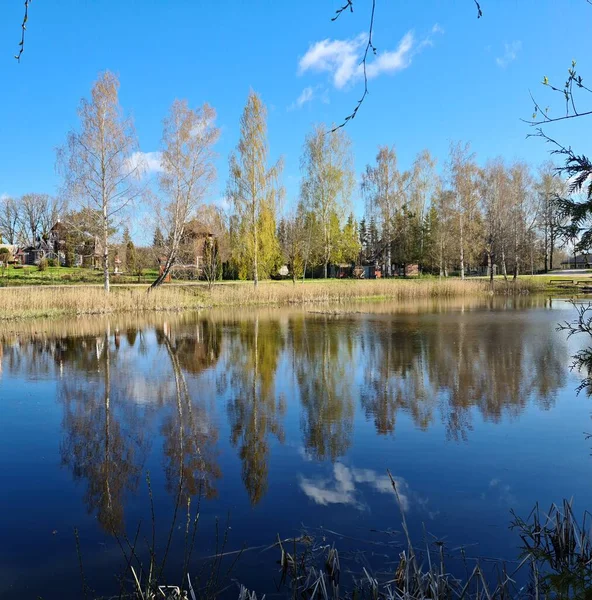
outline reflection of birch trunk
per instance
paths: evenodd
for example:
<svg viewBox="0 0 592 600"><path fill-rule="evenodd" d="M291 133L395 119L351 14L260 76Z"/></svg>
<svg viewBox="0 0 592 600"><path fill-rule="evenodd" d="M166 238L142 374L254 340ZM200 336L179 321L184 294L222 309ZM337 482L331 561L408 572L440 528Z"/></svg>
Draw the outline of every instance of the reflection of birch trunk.
<svg viewBox="0 0 592 600"><path fill-rule="evenodd" d="M185 463L184 463L186 448L186 428L190 432L194 431L194 421L191 398L189 392L186 380L177 355L172 346L169 336L165 334L164 338L165 346L170 359L175 379L175 389L177 409L179 433L179 489L181 492L185 478ZM199 458L200 468L203 477L206 470L206 465L200 447L196 443L195 452Z"/></svg>
<svg viewBox="0 0 592 600"><path fill-rule="evenodd" d="M105 480L105 487L107 498L107 505L110 515L113 509L110 478L111 474L111 460L110 456L111 452L110 445L110 422L111 418L110 409L110 350L109 345L110 331L109 324L105 335L104 348L103 356L104 356L105 377L104 392L105 418L105 448L104 463L106 467Z"/></svg>
<svg viewBox="0 0 592 600"><path fill-rule="evenodd" d="M173 349L168 335L164 335L165 344L171 363L175 379L175 385L177 412L179 421L179 495L183 485L184 467L184 445L185 440L184 429L183 406L182 397L184 388L187 393L186 384L184 378L178 359Z"/></svg>

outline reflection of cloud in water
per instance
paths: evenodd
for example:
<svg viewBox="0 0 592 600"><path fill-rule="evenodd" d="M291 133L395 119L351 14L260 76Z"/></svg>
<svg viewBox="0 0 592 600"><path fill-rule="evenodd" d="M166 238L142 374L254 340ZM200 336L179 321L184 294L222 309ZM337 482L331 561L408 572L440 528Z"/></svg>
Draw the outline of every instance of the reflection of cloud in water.
<svg viewBox="0 0 592 600"><path fill-rule="evenodd" d="M388 476L378 474L375 470L351 468L338 461L333 468L333 476L329 478L310 478L300 477L300 488L311 500L320 505L327 506L333 504L351 505L361 511L368 507L362 502L360 486L366 485L380 493L395 494ZM404 478L394 477L402 508L406 513L410 507L410 489Z"/></svg>
<svg viewBox="0 0 592 600"><path fill-rule="evenodd" d="M125 381L121 382L121 391L128 400L140 405L157 403L164 398L173 398L175 393L175 385L174 380L157 381L149 379L143 373L135 376L127 373Z"/></svg>
<svg viewBox="0 0 592 600"><path fill-rule="evenodd" d="M516 498L511 490L511 486L498 478L493 478L489 483L487 490L481 494L481 498L490 500L496 498L499 504L514 506L517 502Z"/></svg>

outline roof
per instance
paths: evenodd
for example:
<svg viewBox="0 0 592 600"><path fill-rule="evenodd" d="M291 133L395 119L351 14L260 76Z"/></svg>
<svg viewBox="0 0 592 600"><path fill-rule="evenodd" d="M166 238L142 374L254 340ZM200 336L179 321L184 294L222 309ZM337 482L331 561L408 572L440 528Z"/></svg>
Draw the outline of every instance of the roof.
<svg viewBox="0 0 592 600"><path fill-rule="evenodd" d="M53 226L50 231L65 231L68 229L66 225L62 222L61 221L57 221Z"/></svg>
<svg viewBox="0 0 592 600"><path fill-rule="evenodd" d="M196 219L193 219L187 223L185 227L185 233L192 236L199 237L213 237L214 235L202 222Z"/></svg>

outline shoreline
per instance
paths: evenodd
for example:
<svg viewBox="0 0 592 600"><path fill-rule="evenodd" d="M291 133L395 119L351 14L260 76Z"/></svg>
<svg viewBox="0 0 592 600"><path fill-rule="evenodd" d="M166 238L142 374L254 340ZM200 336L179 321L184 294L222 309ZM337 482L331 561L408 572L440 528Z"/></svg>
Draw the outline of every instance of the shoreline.
<svg viewBox="0 0 592 600"><path fill-rule="evenodd" d="M110 295L104 294L102 287L93 285L9 286L0 288L0 321L5 322L43 318L55 318L100 315L159 313L165 312L176 313L218 308L258 306L302 306L393 301L391 302L409 302L427 299L443 299L496 296L516 296L548 293L573 295L574 289L554 287L545 277L522 277L515 281L495 280L493 292L487 279L449 279L317 280L303 282L279 281L261 282L256 289L251 282L218 282L210 290L206 284L195 283L191 284L173 283L148 293L146 284L125 284L113 286Z"/></svg>

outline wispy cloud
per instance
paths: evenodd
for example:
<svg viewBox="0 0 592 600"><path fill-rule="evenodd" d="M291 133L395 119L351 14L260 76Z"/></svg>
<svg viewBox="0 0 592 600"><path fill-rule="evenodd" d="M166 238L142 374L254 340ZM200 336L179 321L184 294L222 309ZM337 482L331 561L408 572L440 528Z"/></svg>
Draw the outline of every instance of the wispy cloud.
<svg viewBox="0 0 592 600"><path fill-rule="evenodd" d="M515 506L516 504L516 499L513 493L510 485L497 478L493 478L489 483L488 489L480 495L482 499L487 499L490 503L492 499L497 499L497 501L500 505Z"/></svg>
<svg viewBox="0 0 592 600"><path fill-rule="evenodd" d="M333 466L333 473L331 478L319 478L311 479L300 477L300 489L312 500L317 504L325 506L336 504L352 505L359 510L363 510L366 506L362 501L359 486L364 485L369 486L379 493L394 494L390 479L385 475L380 475L375 471L367 469L358 469L348 467L342 463L338 462ZM409 487L403 478L395 478L403 511L408 511L410 506L409 495Z"/></svg>
<svg viewBox="0 0 592 600"><path fill-rule="evenodd" d="M309 86L304 88L299 96L287 109L289 111L300 109L305 105L317 99L325 104L329 104L329 99L328 90L323 86L317 86L315 87Z"/></svg>
<svg viewBox="0 0 592 600"><path fill-rule="evenodd" d="M336 40L326 39L312 44L299 62L298 73L301 75L307 72L328 73L333 84L337 89L341 89L363 76L363 67L361 63L368 36L363 33L353 38L342 40ZM431 33L422 39L418 40L413 31L406 32L395 50L379 52L376 57L368 61L366 67L366 74L368 78L375 78L382 74L393 74L409 67L414 56L425 47L433 44L432 35L444 33L442 28L437 24L432 27Z"/></svg>
<svg viewBox="0 0 592 600"><path fill-rule="evenodd" d="M288 107L288 110L292 110L299 109L307 103L311 102L314 96L313 88L309 86L303 89L301 93L294 103Z"/></svg>
<svg viewBox="0 0 592 600"><path fill-rule="evenodd" d="M159 152L134 152L127 161L127 166L130 172L136 172L139 178L155 173L163 172L162 159L162 154Z"/></svg>
<svg viewBox="0 0 592 600"><path fill-rule="evenodd" d="M514 41L510 43L504 43L504 52L502 56L496 58L496 63L500 68L505 68L512 62L516 59L522 47L522 41Z"/></svg>

